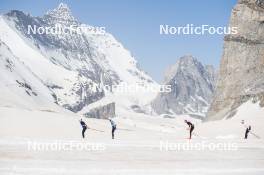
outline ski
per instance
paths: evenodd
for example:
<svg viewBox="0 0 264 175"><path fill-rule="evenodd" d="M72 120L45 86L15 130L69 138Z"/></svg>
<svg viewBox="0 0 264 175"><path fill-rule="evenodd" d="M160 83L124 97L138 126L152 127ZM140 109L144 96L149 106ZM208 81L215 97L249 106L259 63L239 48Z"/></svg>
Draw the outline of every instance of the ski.
<svg viewBox="0 0 264 175"><path fill-rule="evenodd" d="M122 128L117 128L117 130L132 131L134 131L134 130Z"/></svg>

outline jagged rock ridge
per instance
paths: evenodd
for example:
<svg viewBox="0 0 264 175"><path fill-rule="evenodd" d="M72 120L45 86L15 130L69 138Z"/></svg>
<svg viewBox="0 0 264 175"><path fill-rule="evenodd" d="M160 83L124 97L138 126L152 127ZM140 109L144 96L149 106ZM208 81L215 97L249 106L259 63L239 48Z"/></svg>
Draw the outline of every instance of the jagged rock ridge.
<svg viewBox="0 0 264 175"><path fill-rule="evenodd" d="M165 76L164 84L171 85L171 92L166 92L160 93L152 103L152 107L155 112L159 114L188 114L203 117L207 111L211 100L214 89L216 73L213 66L206 66L202 65L199 61L189 54L188 56L184 56L178 59L177 62L166 71Z"/></svg>

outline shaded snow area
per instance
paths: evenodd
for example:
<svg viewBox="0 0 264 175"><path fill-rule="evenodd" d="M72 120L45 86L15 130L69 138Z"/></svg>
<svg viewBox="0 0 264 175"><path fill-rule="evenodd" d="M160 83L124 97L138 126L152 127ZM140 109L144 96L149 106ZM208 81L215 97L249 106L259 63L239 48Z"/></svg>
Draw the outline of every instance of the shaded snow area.
<svg viewBox="0 0 264 175"><path fill-rule="evenodd" d="M90 129L87 130L85 139L81 139L81 127L79 123L80 116L76 114L59 109L51 111L47 109L46 110L26 109L4 106L0 106L0 174L23 174L27 175L40 174L150 174L231 174L257 174L262 175L264 172L264 143L263 139L264 135L264 130L261 124L264 122L264 112L257 103L246 102L238 110L237 114L231 119L219 121L202 123L187 116L175 116L175 118L169 118L155 117L139 114L120 111L120 115L113 119L117 125L116 135L114 140L111 139L111 126L108 120L93 119L85 118L83 119L87 124ZM194 135L192 140L188 140L188 131L183 119L191 120L195 125ZM252 132L258 135L260 139L251 134L248 140L243 139L245 130L244 125L241 124L241 120L252 127Z"/></svg>

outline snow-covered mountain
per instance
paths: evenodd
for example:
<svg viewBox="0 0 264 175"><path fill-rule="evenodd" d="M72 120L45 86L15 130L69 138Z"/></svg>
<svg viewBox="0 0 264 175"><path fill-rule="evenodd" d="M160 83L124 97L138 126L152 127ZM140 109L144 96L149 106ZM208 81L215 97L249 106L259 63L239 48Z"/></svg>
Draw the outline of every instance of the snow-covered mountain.
<svg viewBox="0 0 264 175"><path fill-rule="evenodd" d="M214 90L216 76L216 72L213 67L214 66L202 65L197 59L190 55L181 57L177 60L176 64L172 65L165 73L164 84L171 85L171 92L164 92L159 94L152 103L152 108L159 114L188 114L198 116L204 116L208 108L211 101Z"/></svg>
<svg viewBox="0 0 264 175"><path fill-rule="evenodd" d="M48 12L42 17L35 17L17 10L13 10L4 15L0 16L0 31L1 49L8 50L5 52L1 52L2 61L8 64L7 60L11 60L13 64L18 66L11 67L17 75L24 76L24 69L27 70L28 79L9 76L10 72L7 66L1 68L1 76L8 78L8 82L3 82L3 86L9 86L6 84L17 84L17 80L22 83L26 83L33 87L37 87L43 89L38 93L44 93L43 96L47 96L52 103L55 102L64 107L74 112L79 112L85 108L88 109L90 104L95 102L99 103L95 107L104 103L116 102L116 106L120 104L129 109L133 105L140 105L137 98L143 98L140 93L129 94L115 93L114 88L112 92L99 88L106 85L113 86L121 83L134 84L139 83L142 87L150 85L158 85L147 74L138 68L137 62L128 50L109 33L96 33L97 28L94 27L95 32L88 33L84 31L77 33L35 33L28 31L28 26L39 28L44 27L54 27L58 26L65 30L71 26L86 28L93 28L93 27L80 22L74 18L68 6L61 3L57 8ZM146 102L152 99L155 94L148 94L144 99ZM83 110L84 113L89 111ZM20 69L19 66L24 67ZM42 100L44 98L38 97Z"/></svg>

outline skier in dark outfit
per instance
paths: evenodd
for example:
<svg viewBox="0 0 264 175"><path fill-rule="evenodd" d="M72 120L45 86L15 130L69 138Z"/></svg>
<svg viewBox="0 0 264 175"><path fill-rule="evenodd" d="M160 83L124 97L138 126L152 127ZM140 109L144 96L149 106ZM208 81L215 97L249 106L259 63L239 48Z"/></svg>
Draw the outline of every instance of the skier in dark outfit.
<svg viewBox="0 0 264 175"><path fill-rule="evenodd" d="M85 138L85 132L87 128L87 126L85 122L83 121L82 120L81 118L80 123L82 127L82 137Z"/></svg>
<svg viewBox="0 0 264 175"><path fill-rule="evenodd" d="M191 139L193 130L194 130L194 124L193 124L189 121L185 120L185 122L189 127L190 135L189 139Z"/></svg>
<svg viewBox="0 0 264 175"><path fill-rule="evenodd" d="M116 129L116 125L114 121L110 119L108 120L110 121L112 128L112 139L114 139L114 133Z"/></svg>
<svg viewBox="0 0 264 175"><path fill-rule="evenodd" d="M248 137L248 133L250 132L251 128L251 126L249 126L246 128L245 135L245 139L249 138Z"/></svg>

